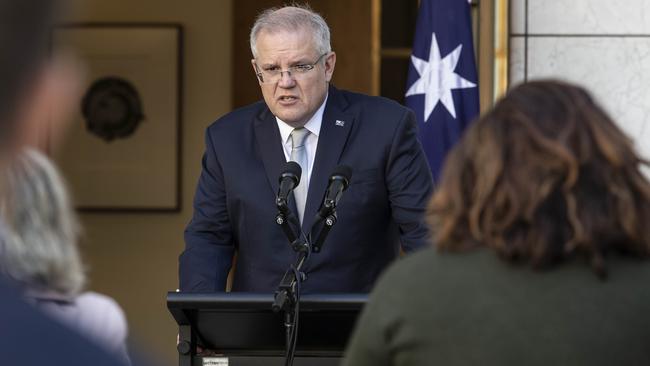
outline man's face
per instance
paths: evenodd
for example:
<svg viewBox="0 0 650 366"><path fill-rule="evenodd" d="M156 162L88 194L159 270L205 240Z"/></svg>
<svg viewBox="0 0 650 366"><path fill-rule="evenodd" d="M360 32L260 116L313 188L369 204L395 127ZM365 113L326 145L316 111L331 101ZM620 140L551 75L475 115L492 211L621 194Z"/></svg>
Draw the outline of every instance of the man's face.
<svg viewBox="0 0 650 366"><path fill-rule="evenodd" d="M303 126L313 115L323 102L327 93L328 85L333 73L336 59L335 53L331 52L322 58L312 70L300 75L284 72L279 81L273 83L259 82L265 102L274 115L293 127ZM272 33L263 30L258 35L256 43L257 51L257 58L252 60L253 67L256 72L276 68L286 71L292 66L313 64L321 55L317 52L310 30L304 29L294 32L281 31Z"/></svg>

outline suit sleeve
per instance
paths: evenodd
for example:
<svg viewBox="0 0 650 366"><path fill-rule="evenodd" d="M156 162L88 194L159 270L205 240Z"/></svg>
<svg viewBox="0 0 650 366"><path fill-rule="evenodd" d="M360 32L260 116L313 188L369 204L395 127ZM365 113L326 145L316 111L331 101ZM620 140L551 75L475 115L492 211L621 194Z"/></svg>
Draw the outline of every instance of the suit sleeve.
<svg viewBox="0 0 650 366"><path fill-rule="evenodd" d="M386 180L393 219L399 227L402 247L404 251L409 252L428 245L429 234L425 219L426 206L433 190L433 181L429 166L417 136L417 132L415 115L411 110L405 109L405 112L394 134L386 170Z"/></svg>
<svg viewBox="0 0 650 366"><path fill-rule="evenodd" d="M217 155L208 129L206 133L206 148L202 161L202 169L194 199L192 220L186 228L184 235L185 241L185 249L179 259L179 274L180 290L186 292L214 292L225 291L227 276L232 264L234 249L232 229L227 207L227 196L222 168Z"/></svg>

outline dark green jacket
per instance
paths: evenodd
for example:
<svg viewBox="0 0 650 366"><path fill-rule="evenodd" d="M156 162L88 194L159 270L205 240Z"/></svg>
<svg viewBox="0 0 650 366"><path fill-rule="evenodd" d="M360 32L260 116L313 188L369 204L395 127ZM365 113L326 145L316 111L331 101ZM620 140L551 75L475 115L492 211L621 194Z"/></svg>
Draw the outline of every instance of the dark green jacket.
<svg viewBox="0 0 650 366"><path fill-rule="evenodd" d="M608 281L600 281L585 262L575 261L544 271L534 271L527 267L508 264L486 249L463 253L438 253L430 249L406 257L392 266L376 285L351 341L344 364L352 366L415 365L650 365L650 262L629 258L606 258L609 275Z"/></svg>

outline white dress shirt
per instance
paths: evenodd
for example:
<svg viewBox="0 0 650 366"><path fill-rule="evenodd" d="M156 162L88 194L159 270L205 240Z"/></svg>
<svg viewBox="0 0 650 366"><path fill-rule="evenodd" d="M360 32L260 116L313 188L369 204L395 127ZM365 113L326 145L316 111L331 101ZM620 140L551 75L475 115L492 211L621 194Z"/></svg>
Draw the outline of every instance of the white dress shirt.
<svg viewBox="0 0 650 366"><path fill-rule="evenodd" d="M306 137L305 144L306 153L308 154L307 169L302 169L301 184L305 183L308 187L314 162L324 111L327 100L327 96L319 108L312 117L304 126L311 133ZM292 143L290 135L294 128L276 117L286 161L289 162L292 148Z"/></svg>

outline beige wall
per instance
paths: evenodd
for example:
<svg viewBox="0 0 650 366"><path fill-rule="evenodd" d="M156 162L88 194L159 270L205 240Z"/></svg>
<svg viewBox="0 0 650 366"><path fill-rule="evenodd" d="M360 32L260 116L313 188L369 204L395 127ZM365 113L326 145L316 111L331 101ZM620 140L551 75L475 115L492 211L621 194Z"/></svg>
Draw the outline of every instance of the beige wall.
<svg viewBox="0 0 650 366"><path fill-rule="evenodd" d="M183 210L176 214L82 214L85 233L82 249L90 269L90 289L113 296L126 311L133 338L161 360L161 366L178 364L175 349L176 326L165 306L165 293L177 287L177 258L183 247L183 229L191 214L191 202L195 185L200 169L204 128L217 117L229 111L231 103L231 45L232 33L231 0L195 0L188 2L169 0L73 0L67 22L170 22L183 24L184 30L184 85L182 127L182 189Z"/></svg>
<svg viewBox="0 0 650 366"><path fill-rule="evenodd" d="M559 78L585 87L614 119L620 128L632 139L639 154L646 159L650 159L650 90L647 86L650 82L650 6L647 0L627 0L624 7L607 0L574 0L569 7L562 1L529 0L525 3L511 0L510 36L510 85L541 78ZM644 172L650 177L650 168L644 168Z"/></svg>

